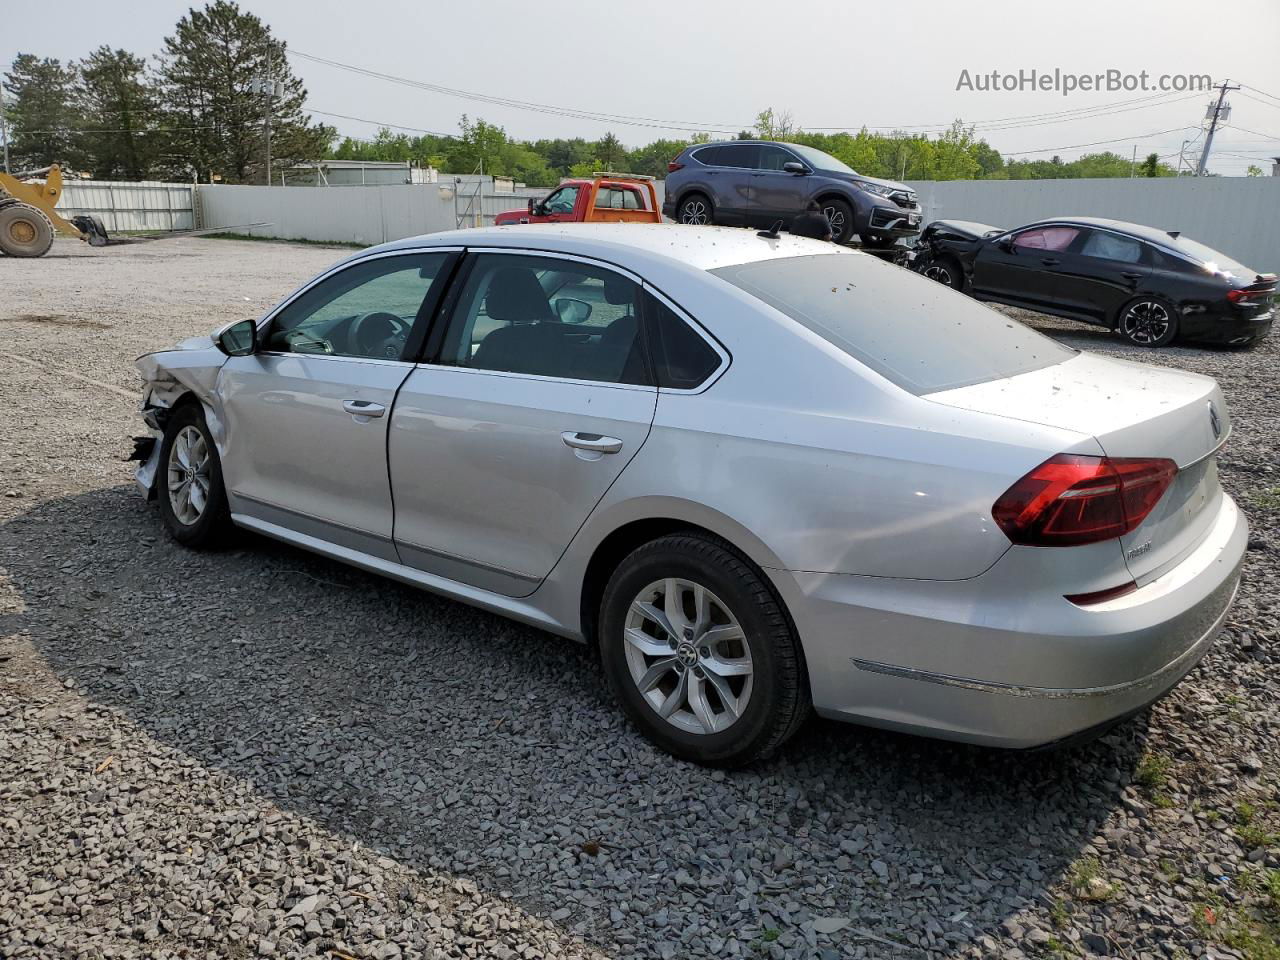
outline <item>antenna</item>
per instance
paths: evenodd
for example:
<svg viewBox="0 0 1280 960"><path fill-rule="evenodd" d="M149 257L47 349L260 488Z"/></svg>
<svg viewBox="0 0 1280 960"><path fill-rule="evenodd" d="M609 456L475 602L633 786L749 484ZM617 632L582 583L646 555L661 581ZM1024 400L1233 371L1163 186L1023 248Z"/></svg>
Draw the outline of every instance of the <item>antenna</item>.
<svg viewBox="0 0 1280 960"><path fill-rule="evenodd" d="M767 230L757 232L758 237L769 239L779 239L781 231L784 221L780 219L773 223L771 227Z"/></svg>

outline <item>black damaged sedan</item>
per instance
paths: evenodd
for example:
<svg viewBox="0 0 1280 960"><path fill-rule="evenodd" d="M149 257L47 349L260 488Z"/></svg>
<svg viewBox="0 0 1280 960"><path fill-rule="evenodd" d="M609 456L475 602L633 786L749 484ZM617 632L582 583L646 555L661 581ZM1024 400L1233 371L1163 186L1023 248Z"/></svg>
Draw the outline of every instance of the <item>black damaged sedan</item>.
<svg viewBox="0 0 1280 960"><path fill-rule="evenodd" d="M982 300L1011 305L1111 328L1138 346L1160 347L1179 339L1244 345L1263 338L1272 327L1277 281L1275 273L1262 274L1180 234L1110 219L1074 217L1041 221L1012 230L964 221L935 221L923 229L912 259L913 269Z"/></svg>

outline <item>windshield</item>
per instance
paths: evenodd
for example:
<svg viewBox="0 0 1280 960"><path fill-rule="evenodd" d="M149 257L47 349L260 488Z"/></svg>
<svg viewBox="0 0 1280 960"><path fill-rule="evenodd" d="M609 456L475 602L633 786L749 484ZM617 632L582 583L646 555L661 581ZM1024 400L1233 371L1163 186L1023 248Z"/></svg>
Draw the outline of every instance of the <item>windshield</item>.
<svg viewBox="0 0 1280 960"><path fill-rule="evenodd" d="M808 164L815 169L839 172L857 175L853 169L834 157L822 151L806 146L788 143L787 147L798 155Z"/></svg>
<svg viewBox="0 0 1280 960"><path fill-rule="evenodd" d="M1077 353L982 304L922 276L863 254L829 254L767 260L719 268L710 272L772 306L903 389L920 395L1011 376L1061 363Z"/></svg>

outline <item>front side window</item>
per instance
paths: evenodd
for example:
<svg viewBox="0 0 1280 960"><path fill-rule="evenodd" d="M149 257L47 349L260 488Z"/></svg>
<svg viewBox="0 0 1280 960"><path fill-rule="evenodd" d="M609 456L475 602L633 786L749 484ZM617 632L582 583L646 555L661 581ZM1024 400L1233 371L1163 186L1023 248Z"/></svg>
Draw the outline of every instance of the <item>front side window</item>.
<svg viewBox="0 0 1280 960"><path fill-rule="evenodd" d="M1079 231L1073 228L1065 227L1042 227L1023 231L1014 236L1012 241L1014 248L1019 248L1060 252L1066 250L1075 239Z"/></svg>
<svg viewBox="0 0 1280 960"><path fill-rule="evenodd" d="M547 199L544 204L546 212L550 214L557 214L572 213L576 205L579 186L565 186L553 192Z"/></svg>
<svg viewBox="0 0 1280 960"><path fill-rule="evenodd" d="M782 171L785 163L797 162L797 158L788 151L780 147L765 144L760 146L756 165L759 169L773 171Z"/></svg>
<svg viewBox="0 0 1280 960"><path fill-rule="evenodd" d="M400 360L409 333L435 282L439 282L449 254L443 252L380 257L354 264L314 286L283 308L272 320L264 340L267 351Z"/></svg>
<svg viewBox="0 0 1280 960"><path fill-rule="evenodd" d="M895 268L867 255L825 254L767 260L715 269L710 272L765 302L887 379L914 394L924 394L1015 375L1060 363L1074 356L1075 352L970 298L960 295L915 273Z"/></svg>
<svg viewBox="0 0 1280 960"><path fill-rule="evenodd" d="M467 368L599 382L648 385L650 381L639 319L639 286L630 279L605 268L557 258L500 254L479 254L450 319L439 362Z"/></svg>
<svg viewBox="0 0 1280 960"><path fill-rule="evenodd" d="M1090 232L1081 249L1083 255L1100 259L1128 263L1139 263L1142 258L1143 245L1137 240L1102 231L1095 230Z"/></svg>

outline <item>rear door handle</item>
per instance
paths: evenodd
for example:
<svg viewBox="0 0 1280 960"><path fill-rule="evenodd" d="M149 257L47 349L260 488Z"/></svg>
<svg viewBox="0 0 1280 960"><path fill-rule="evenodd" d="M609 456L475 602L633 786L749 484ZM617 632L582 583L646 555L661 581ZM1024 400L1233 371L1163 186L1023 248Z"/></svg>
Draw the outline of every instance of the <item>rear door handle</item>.
<svg viewBox="0 0 1280 960"><path fill-rule="evenodd" d="M1122 277L1128 280L1136 281L1141 279L1145 274L1138 272L1122 272Z"/></svg>
<svg viewBox="0 0 1280 960"><path fill-rule="evenodd" d="M1043 258L1041 261L1043 265L1048 266L1055 266L1059 264L1060 260L1056 258Z"/></svg>
<svg viewBox="0 0 1280 960"><path fill-rule="evenodd" d="M353 399L343 401L342 405L345 412L355 417L376 418L382 417L386 411L385 406L371 401Z"/></svg>
<svg viewBox="0 0 1280 960"><path fill-rule="evenodd" d="M622 449L623 443L621 439L590 433L571 431L564 431L561 435L562 440L567 447L604 454L613 454L618 452Z"/></svg>

